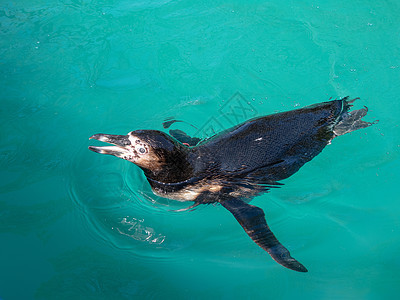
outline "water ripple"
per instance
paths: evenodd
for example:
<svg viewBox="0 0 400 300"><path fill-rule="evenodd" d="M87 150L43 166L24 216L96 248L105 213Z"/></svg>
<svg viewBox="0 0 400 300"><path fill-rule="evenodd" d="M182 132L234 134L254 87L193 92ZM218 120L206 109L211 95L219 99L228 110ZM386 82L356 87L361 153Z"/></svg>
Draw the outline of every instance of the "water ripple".
<svg viewBox="0 0 400 300"><path fill-rule="evenodd" d="M69 170L71 179L68 189L70 195L79 209L80 216L86 225L84 229L90 237L114 248L131 252L142 259L147 257L150 261L156 259L179 259L176 253L172 254L171 250L183 249L192 243L189 239L172 237L169 241L169 235L177 235L175 226L167 226L176 215L181 221L188 212L170 212L173 210L189 206L177 202L155 196L152 192L141 170L125 161L114 159L110 157L95 156L83 147L75 156L76 166L71 166Z"/></svg>

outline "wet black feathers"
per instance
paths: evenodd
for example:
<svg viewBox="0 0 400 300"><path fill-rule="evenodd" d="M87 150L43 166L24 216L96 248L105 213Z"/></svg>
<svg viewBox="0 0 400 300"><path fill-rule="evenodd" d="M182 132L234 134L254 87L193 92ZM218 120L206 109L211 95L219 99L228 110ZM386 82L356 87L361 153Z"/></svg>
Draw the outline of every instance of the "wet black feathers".
<svg viewBox="0 0 400 300"><path fill-rule="evenodd" d="M192 158L198 172L205 170L212 164L214 171L218 170L221 174L232 175L236 173L240 177L262 183L275 182L291 176L303 165L321 152L333 137L332 126L340 116L343 108L343 103L340 99L314 106L286 112L275 114L252 120L221 133L211 138L193 149ZM248 173L248 177L242 176Z"/></svg>

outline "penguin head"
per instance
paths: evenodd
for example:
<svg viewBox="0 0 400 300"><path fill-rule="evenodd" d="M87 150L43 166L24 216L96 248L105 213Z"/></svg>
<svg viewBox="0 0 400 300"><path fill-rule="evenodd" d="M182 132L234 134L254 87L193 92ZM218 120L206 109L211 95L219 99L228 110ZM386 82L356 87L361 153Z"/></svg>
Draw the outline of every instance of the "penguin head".
<svg viewBox="0 0 400 300"><path fill-rule="evenodd" d="M142 168L147 173L157 174L166 169L177 167L184 158L185 148L186 147L170 136L160 131L154 130L136 130L124 135L96 134L89 138L112 144L115 146L105 146L101 147L93 146L89 146L89 150L102 154L106 154L115 156L131 162Z"/></svg>

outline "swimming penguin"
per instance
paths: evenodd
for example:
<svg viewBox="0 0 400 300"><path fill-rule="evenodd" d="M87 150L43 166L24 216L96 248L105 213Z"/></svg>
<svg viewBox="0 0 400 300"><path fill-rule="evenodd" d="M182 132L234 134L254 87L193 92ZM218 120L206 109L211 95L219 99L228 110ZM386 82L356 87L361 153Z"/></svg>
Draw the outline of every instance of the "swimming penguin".
<svg viewBox="0 0 400 300"><path fill-rule="evenodd" d="M136 130L124 135L96 134L89 138L115 145L100 147L90 146L89 149L98 153L112 155L132 162L142 169L154 193L159 196L180 201L194 201L193 207L200 204L217 202L230 211L252 240L271 255L273 259L284 267L301 272L307 272L306 268L290 255L289 251L279 242L266 223L264 211L260 208L249 204L250 199L280 185L280 181L294 174L306 163L317 155L336 137L352 131L367 127L373 124L362 120L368 111L366 107L359 110L349 111L352 102L358 98L351 100L347 97L340 100L334 100L290 111L278 113L249 120L202 141L195 140L196 146L183 144L179 137L192 139L186 135L178 134L176 138L158 130Z"/></svg>

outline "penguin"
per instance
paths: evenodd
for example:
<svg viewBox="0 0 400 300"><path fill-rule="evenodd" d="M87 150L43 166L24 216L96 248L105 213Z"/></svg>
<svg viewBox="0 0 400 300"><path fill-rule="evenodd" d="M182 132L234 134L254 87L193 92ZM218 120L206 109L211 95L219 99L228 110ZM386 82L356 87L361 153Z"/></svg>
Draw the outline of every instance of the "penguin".
<svg viewBox="0 0 400 300"><path fill-rule="evenodd" d="M350 111L353 102L359 98L350 100L346 98L324 102L298 109L273 114L252 119L221 132L207 139L200 141L179 132L173 136L158 130L134 130L125 135L95 134L89 138L114 145L112 146L89 146L89 150L102 154L112 155L131 162L141 168L154 194L179 201L193 201L191 208L200 204L219 203L231 213L251 239L271 256L276 262L289 269L300 272L308 272L307 268L294 258L275 236L266 222L264 211L260 208L249 204L250 199L283 185L281 181L296 173L303 165L311 160L323 150L335 137L376 124L362 120L368 111L367 107L357 110Z"/></svg>

